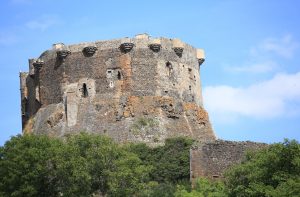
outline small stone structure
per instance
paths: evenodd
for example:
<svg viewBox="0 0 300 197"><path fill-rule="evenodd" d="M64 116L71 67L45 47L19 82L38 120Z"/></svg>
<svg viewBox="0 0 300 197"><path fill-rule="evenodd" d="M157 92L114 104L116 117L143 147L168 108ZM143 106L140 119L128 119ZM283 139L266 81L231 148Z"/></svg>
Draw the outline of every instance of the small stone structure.
<svg viewBox="0 0 300 197"><path fill-rule="evenodd" d="M203 108L200 75L200 66L205 59L203 50L194 48L178 39L158 38L153 38L144 33L131 38L125 38L113 40L67 45L60 43L54 44L53 48L42 53L38 59L29 59L29 72L20 72L23 133L46 134L52 136L63 136L67 134L84 131L108 135L118 142L144 142L150 145L162 144L167 137L188 136L203 142L216 140L207 113Z"/></svg>
<svg viewBox="0 0 300 197"><path fill-rule="evenodd" d="M233 165L241 162L244 157L246 152L253 150L258 150L267 146L267 144L247 141L245 142L237 142L231 141L215 140L217 141L195 144L190 150L190 172L191 180L194 181L198 177L206 177L211 179L218 178L222 178L224 171Z"/></svg>

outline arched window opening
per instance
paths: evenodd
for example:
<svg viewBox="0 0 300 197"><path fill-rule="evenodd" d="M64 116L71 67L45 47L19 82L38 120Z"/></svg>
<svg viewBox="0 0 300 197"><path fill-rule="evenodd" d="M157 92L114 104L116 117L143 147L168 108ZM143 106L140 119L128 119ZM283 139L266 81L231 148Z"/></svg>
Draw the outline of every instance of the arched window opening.
<svg viewBox="0 0 300 197"><path fill-rule="evenodd" d="M119 70L118 72L118 76L117 74L118 80L119 80L123 79L122 78L121 72Z"/></svg>
<svg viewBox="0 0 300 197"><path fill-rule="evenodd" d="M171 76L172 70L173 69L172 64L168 61L167 63L166 61L166 66L168 69L168 76Z"/></svg>
<svg viewBox="0 0 300 197"><path fill-rule="evenodd" d="M86 83L83 83L82 91L82 95L84 98L88 97L88 91Z"/></svg>

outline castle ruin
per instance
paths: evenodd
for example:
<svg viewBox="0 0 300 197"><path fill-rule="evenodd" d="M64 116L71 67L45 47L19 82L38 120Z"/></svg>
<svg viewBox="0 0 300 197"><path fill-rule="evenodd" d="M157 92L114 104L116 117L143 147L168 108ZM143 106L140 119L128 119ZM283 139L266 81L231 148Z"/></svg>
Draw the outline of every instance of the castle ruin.
<svg viewBox="0 0 300 197"><path fill-rule="evenodd" d="M207 141L216 140L208 116L203 106L200 76L200 67L204 60L204 53L202 49L197 49L177 39L159 38L152 38L146 34L141 34L131 38L127 38L105 41L99 41L72 45L54 44L52 49L45 51L38 59L29 59L29 72L20 72L21 89L23 133L30 132L37 134L46 134L52 136L63 136L67 134L84 131L108 135L118 142L143 142L154 145L163 143L165 138L179 136L188 136L201 141Z"/></svg>
<svg viewBox="0 0 300 197"><path fill-rule="evenodd" d="M195 48L177 39L159 38L153 38L145 34L140 34L132 38L127 38L105 41L99 41L72 45L54 44L53 48L42 53L38 59L29 59L29 72L20 72L22 121L23 133L44 134L51 136L62 137L66 135L83 131L106 135L121 143L132 142L143 142L153 146L163 144L166 138L180 136L186 136L194 139L199 143L190 150L191 181L200 176L212 178L221 177L225 169L232 165L241 161L245 151L252 149L258 149L266 145L250 142L234 142L217 140L209 120L208 114L203 107L203 103L200 71L201 65L205 59L203 50Z"/></svg>

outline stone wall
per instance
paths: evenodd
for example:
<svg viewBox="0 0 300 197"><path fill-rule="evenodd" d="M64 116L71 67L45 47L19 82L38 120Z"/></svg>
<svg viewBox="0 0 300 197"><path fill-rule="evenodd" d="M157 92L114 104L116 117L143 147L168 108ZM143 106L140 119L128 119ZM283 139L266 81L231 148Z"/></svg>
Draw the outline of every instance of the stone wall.
<svg viewBox="0 0 300 197"><path fill-rule="evenodd" d="M203 109L200 76L200 66L204 59L203 53L199 53L199 50L177 39L157 38L152 38L147 35L139 35L134 38L125 38L114 40L92 42L66 46L62 44L55 44L51 50L47 50L37 59L31 59L29 66L29 74L23 73L21 79L22 99L26 98L27 105L22 105L22 112L28 115L23 120L23 129L30 118L31 122L33 133L59 136L84 131L109 135L119 142L136 141L141 141L151 144L163 143L165 138L183 135L191 137L201 141L210 141L215 139L209 120L207 112ZM28 94L24 93L26 88Z"/></svg>
<svg viewBox="0 0 300 197"><path fill-rule="evenodd" d="M193 146L190 151L190 169L191 181L193 181L199 177L206 177L211 179L216 178L222 178L224 171L233 165L241 162L244 157L246 152L252 150L257 150L267 146L267 144L247 141L245 142L225 141L221 140L217 140L213 142L201 143Z"/></svg>

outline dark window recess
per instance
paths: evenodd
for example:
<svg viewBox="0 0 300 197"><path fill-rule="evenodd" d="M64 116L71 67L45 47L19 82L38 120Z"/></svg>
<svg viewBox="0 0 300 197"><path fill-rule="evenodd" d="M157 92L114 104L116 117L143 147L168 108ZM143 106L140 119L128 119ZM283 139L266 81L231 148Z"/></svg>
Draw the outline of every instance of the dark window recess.
<svg viewBox="0 0 300 197"><path fill-rule="evenodd" d="M87 96L88 98L88 91L86 83L83 83L82 92L82 96L86 98Z"/></svg>
<svg viewBox="0 0 300 197"><path fill-rule="evenodd" d="M191 92L191 86L190 84L189 89Z"/></svg>
<svg viewBox="0 0 300 197"><path fill-rule="evenodd" d="M120 80L122 79L122 76L120 71L118 71L118 77L117 75L119 81Z"/></svg>
<svg viewBox="0 0 300 197"><path fill-rule="evenodd" d="M172 64L168 61L167 63L166 61L166 66L168 67L172 67Z"/></svg>
<svg viewBox="0 0 300 197"><path fill-rule="evenodd" d="M168 61L167 63L166 61L166 66L168 69L168 76L171 76L172 68L173 70L172 64Z"/></svg>
<svg viewBox="0 0 300 197"><path fill-rule="evenodd" d="M191 68L188 68L188 70L189 78L192 79L194 78L195 80L195 74L194 76Z"/></svg>

